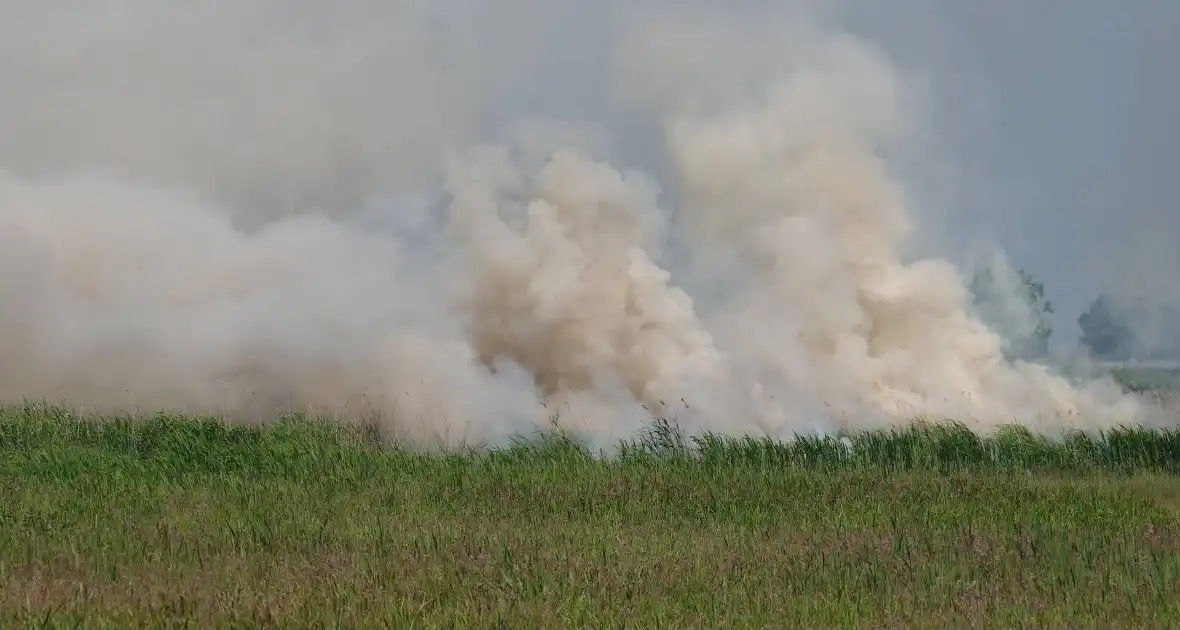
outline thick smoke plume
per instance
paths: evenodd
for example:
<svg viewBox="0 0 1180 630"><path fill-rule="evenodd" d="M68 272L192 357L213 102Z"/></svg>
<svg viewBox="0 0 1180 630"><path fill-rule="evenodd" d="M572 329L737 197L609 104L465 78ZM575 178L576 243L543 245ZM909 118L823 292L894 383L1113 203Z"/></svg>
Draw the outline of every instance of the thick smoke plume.
<svg viewBox="0 0 1180 630"><path fill-rule="evenodd" d="M0 302L0 402L40 399L103 410L178 409L252 419L293 407L354 418L380 414L391 437L498 441L552 418L599 439L624 438L655 416L674 416L690 430L777 435L882 425L924 417L956 419L983 428L1014 422L1044 428L1128 423L1143 411L1106 384L1073 385L1042 366L1004 361L1001 338L970 314L963 277L947 259L911 257L920 213L889 161L923 130L919 95L887 56L861 39L801 18L806 12L743 15L601 5L592 17L558 4L511 3L523 18L514 23L475 5L345 2L338 7L253 1L213 8L108 0L68 9L18 1L0 65ZM553 54L562 26L574 20L590 30L581 53ZM550 56L591 64L570 68L546 91ZM619 153L648 136L660 144ZM582 95L577 105L549 92Z"/></svg>

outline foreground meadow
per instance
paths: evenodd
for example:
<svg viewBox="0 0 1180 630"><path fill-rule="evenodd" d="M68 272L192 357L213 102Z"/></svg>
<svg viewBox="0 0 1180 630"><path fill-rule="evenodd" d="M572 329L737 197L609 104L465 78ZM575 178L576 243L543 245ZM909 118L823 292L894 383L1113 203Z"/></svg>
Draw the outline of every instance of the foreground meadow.
<svg viewBox="0 0 1180 630"><path fill-rule="evenodd" d="M259 428L167 416L135 421L81 421L53 408L32 406L0 411L0 627L267 627L836 628L895 627L1164 628L1180 623L1180 433L1129 431L1050 443L1013 430L984 441L964 429L932 427L792 443L710 440L686 448L666 426L607 462L558 437L536 438L501 451L430 455L384 446L368 431L287 419Z"/></svg>

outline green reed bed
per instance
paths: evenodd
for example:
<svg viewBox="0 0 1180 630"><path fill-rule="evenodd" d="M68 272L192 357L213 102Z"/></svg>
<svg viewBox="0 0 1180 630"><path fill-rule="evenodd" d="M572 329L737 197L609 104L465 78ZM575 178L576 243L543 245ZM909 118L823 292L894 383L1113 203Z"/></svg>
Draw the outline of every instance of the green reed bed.
<svg viewBox="0 0 1180 630"><path fill-rule="evenodd" d="M789 441L682 436L663 422L607 459L556 433L524 439L499 450L471 449L436 455L382 444L373 430L288 419L257 428L169 416L134 421L79 419L60 409L31 406L0 412L0 627L552 627L556 628L873 627L1171 627L1180 621L1180 444L1178 432L1131 429L1050 440L1013 428L985 438L957 425L919 425L895 431Z"/></svg>

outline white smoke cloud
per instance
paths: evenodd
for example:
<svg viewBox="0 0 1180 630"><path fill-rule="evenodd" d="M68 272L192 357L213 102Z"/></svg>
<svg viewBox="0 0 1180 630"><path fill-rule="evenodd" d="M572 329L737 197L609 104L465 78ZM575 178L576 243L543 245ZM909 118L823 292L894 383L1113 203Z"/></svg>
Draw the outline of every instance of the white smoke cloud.
<svg viewBox="0 0 1180 630"><path fill-rule="evenodd" d="M955 267L941 258L909 259L908 248L919 233L915 204L887 160L922 128L910 83L882 52L858 38L804 19L807 11L740 14L602 8L607 82L569 121L535 103L515 120L496 110L498 96L545 93L527 79L568 13L520 2L526 25L489 35L454 16L488 15L486 7L345 3L336 8L261 2L237 2L225 15L191 5L162 7L137 0L107 0L68 11L25 2L0 77L16 93L0 109L0 301L0 401L40 398L105 409L173 408L254 419L291 406L347 416L379 414L391 434L414 440L502 440L560 411L563 421L600 439L621 439L655 415L674 415L692 430L772 434L878 425L930 414L988 426L1004 423L1095 426L1127 421L1137 406L1097 384L1080 390L1038 366L1003 361L1000 337L969 314L963 281ZM596 127L578 114L626 107L664 135L663 159L645 175ZM508 142L488 144L501 122L516 130Z"/></svg>

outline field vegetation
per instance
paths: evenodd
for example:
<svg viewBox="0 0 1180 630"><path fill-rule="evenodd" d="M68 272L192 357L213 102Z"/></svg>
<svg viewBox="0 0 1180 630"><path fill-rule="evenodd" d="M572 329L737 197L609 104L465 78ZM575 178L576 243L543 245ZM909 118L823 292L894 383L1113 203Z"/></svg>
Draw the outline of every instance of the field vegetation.
<svg viewBox="0 0 1180 630"><path fill-rule="evenodd" d="M1013 427L985 439L957 425L919 425L894 431L782 442L709 437L687 440L664 422L607 460L556 432L521 440L511 447L429 454L380 442L374 430L286 417L264 426L228 425L215 420L161 416L139 419L80 419L61 409L33 405L0 411L0 627L267 627L836 628L897 627L1162 628L1180 624L1180 432L1131 429L1048 441Z"/></svg>

